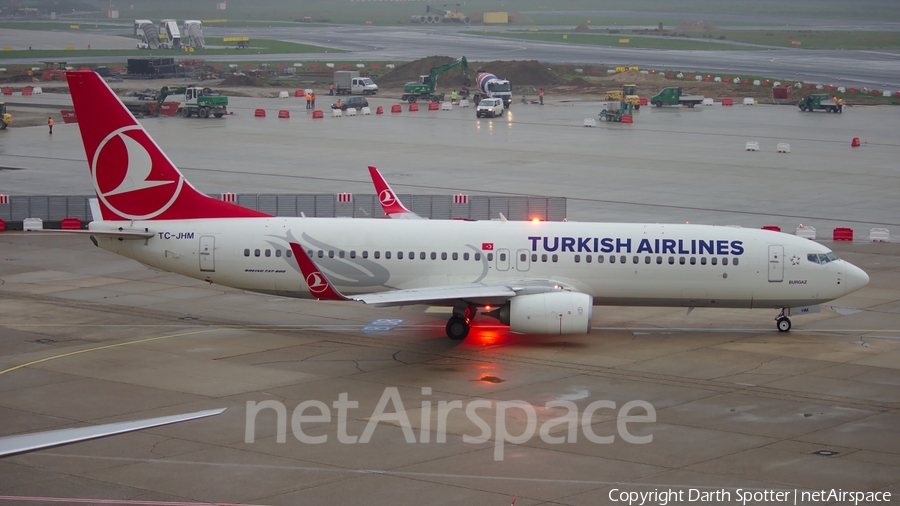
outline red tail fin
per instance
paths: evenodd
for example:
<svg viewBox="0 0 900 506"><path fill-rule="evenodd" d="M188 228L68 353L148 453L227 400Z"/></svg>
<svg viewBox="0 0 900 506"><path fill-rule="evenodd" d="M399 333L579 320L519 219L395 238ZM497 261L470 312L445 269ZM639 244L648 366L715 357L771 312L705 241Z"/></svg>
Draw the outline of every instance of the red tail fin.
<svg viewBox="0 0 900 506"><path fill-rule="evenodd" d="M307 254L302 245L295 243L289 243L295 257L308 286L310 293L319 300L336 300L345 301L350 300L339 292L322 273Z"/></svg>
<svg viewBox="0 0 900 506"><path fill-rule="evenodd" d="M95 188L104 220L153 220L207 218L266 217L268 215L209 197L193 188L103 80L93 71L73 71L66 74Z"/></svg>
<svg viewBox="0 0 900 506"><path fill-rule="evenodd" d="M379 199L384 212L390 217L401 217L418 216L403 205L376 167L370 166L368 168Z"/></svg>

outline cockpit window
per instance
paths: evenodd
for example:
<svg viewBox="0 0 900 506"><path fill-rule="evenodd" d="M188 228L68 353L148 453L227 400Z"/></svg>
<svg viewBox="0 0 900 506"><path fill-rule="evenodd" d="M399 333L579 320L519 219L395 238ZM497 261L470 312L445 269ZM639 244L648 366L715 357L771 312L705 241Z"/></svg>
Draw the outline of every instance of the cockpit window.
<svg viewBox="0 0 900 506"><path fill-rule="evenodd" d="M837 255L832 252L825 254L807 254L807 260L812 263L822 264L826 264L830 262L838 260Z"/></svg>

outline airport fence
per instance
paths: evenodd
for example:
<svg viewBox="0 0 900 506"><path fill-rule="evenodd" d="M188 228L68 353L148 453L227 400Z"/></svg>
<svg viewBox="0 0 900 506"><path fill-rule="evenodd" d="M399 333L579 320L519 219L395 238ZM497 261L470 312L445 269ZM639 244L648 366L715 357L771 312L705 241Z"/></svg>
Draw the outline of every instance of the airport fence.
<svg viewBox="0 0 900 506"><path fill-rule="evenodd" d="M486 195L424 195L398 194L400 201L417 214L432 219L463 219L480 220L499 219L501 212L508 220L521 221L535 219L546 221L563 221L567 214L567 200L563 197L508 196ZM377 218L385 216L377 196L372 194L234 194L234 200L239 205L277 216ZM39 218L44 221L56 222L66 218L78 218L86 223L91 220L89 199L95 196L19 196L11 195L0 204L0 219L14 223L30 218Z"/></svg>

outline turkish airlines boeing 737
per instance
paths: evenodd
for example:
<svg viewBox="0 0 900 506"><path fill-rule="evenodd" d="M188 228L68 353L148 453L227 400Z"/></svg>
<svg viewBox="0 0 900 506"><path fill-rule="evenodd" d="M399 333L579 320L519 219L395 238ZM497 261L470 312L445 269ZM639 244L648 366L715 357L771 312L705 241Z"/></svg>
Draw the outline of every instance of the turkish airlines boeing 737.
<svg viewBox="0 0 900 506"><path fill-rule="evenodd" d="M448 337L463 340L478 309L483 309L519 334L583 334L589 332L594 305L664 306L783 309L776 320L779 331L790 331L789 309L818 305L859 289L869 283L867 274L818 243L790 235L763 230L716 226L604 223L274 217L203 195L188 182L99 76L92 72L73 71L67 77L102 217L90 223L89 230L95 245L156 268L240 289L289 297L346 300L383 306L422 304L452 306L453 314L446 326Z"/></svg>

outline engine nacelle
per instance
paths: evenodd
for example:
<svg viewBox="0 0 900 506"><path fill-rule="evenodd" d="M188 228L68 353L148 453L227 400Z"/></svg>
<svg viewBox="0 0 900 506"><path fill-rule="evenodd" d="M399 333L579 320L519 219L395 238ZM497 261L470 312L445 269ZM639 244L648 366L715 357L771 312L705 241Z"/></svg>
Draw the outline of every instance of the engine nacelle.
<svg viewBox="0 0 900 506"><path fill-rule="evenodd" d="M524 334L550 334L554 335L573 334L585 334L590 332L593 302L592 296L582 293L561 291L518 296L512 298L499 310L498 316L502 324L509 325L512 332Z"/></svg>

